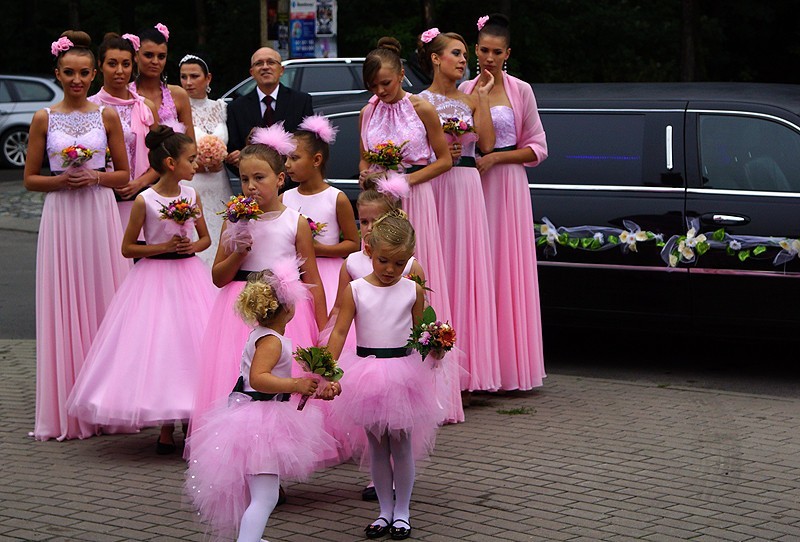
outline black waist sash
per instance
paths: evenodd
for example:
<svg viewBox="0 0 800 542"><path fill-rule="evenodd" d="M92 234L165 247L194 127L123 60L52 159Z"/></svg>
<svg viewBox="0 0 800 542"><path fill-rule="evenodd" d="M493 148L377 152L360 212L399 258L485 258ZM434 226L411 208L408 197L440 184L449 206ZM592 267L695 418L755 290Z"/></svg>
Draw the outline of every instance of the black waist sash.
<svg viewBox="0 0 800 542"><path fill-rule="evenodd" d="M404 173L407 174L411 174L422 169L427 166L425 165L427 164L413 164L404 168Z"/></svg>
<svg viewBox="0 0 800 542"><path fill-rule="evenodd" d="M358 346L356 348L356 354L360 357L365 357L374 356L377 358L387 358L404 357L410 355L411 349L405 347L387 348L373 348Z"/></svg>
<svg viewBox="0 0 800 542"><path fill-rule="evenodd" d="M281 402L289 401L291 393L284 393L272 394L255 391L244 391L244 383L243 376L239 376L236 384L231 393L241 393L249 396L255 401L269 401L273 400Z"/></svg>
<svg viewBox="0 0 800 542"><path fill-rule="evenodd" d="M494 148L492 152L505 152L509 151L518 150L517 149L516 145L509 145L511 146L507 146L498 148Z"/></svg>
<svg viewBox="0 0 800 542"><path fill-rule="evenodd" d="M146 256L150 259L169 260L173 260L190 258L194 256L194 253L190 254L168 253L156 254L158 255Z"/></svg>
<svg viewBox="0 0 800 542"><path fill-rule="evenodd" d="M234 276L233 281L239 281L246 282L248 279L248 275L257 271L243 270L239 269Z"/></svg>
<svg viewBox="0 0 800 542"><path fill-rule="evenodd" d="M470 167L474 168L477 167L476 160L474 157L468 156L461 156L455 163L454 161L453 167Z"/></svg>

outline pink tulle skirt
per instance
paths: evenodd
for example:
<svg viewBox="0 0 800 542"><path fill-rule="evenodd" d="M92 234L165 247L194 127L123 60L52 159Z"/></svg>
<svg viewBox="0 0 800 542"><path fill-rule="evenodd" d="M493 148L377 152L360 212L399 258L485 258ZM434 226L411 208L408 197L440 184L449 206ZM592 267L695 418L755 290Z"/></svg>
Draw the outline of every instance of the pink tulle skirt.
<svg viewBox="0 0 800 542"><path fill-rule="evenodd" d="M498 337L501 383L502 390L528 390L542 385L542 379L546 376L543 356L541 319L536 254L534 241L532 208L527 178L524 167L517 164L501 164L493 167L483 176L482 181L488 217L494 266L497 303Z"/></svg>
<svg viewBox="0 0 800 542"><path fill-rule="evenodd" d="M98 434L98 427L68 414L66 402L75 382L83 367L85 358L115 293L130 270L130 262L123 258L120 251L122 232L112 190L104 187L90 187L78 190L66 190L48 193L45 198L39 231L36 267L36 407L34 437L39 440L85 438Z"/></svg>
<svg viewBox="0 0 800 542"><path fill-rule="evenodd" d="M462 389L492 391L499 389L501 385L498 344L494 273L485 206L480 176L475 168L455 167L431 181L436 201L448 291L453 301L451 305L452 323L456 331L458 348L463 352L461 359L469 378L462 385Z"/></svg>
<svg viewBox="0 0 800 542"><path fill-rule="evenodd" d="M124 425L139 427L189 418L192 410L198 372L199 347L211 307L214 291L207 269L197 257L176 260L142 259L136 264L114 298L89 352L83 369L68 400L69 413L91 423Z"/></svg>
<svg viewBox="0 0 800 542"><path fill-rule="evenodd" d="M317 257L316 262L323 287L324 286L327 309L329 313L335 304L338 287L339 277L344 260L343 258Z"/></svg>
<svg viewBox="0 0 800 542"><path fill-rule="evenodd" d="M249 503L246 476L258 474L277 474L282 479L304 480L325 462L336 455L336 443L322 428L322 415L314 400L310 400L302 412L297 410L297 395L289 402L263 401L252 401L247 395L235 393L230 398L230 406L223 404L214 408L197 420L187 443L193 449L184 489L203 520L216 535L230 540L238 527L243 513Z"/></svg>

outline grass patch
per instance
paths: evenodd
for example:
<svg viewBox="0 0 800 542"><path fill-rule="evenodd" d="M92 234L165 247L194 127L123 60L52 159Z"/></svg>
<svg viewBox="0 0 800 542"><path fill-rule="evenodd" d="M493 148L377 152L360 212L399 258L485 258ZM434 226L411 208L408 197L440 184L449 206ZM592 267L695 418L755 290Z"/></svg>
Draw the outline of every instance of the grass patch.
<svg viewBox="0 0 800 542"><path fill-rule="evenodd" d="M509 415L527 415L532 414L536 411L528 407L517 407L519 408L507 409L498 409L497 412L498 414Z"/></svg>

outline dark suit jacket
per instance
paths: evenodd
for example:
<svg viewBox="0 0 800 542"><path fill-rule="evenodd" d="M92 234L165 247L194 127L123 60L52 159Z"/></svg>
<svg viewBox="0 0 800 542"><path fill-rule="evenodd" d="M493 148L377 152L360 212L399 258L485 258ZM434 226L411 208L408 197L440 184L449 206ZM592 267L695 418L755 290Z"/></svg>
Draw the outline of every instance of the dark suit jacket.
<svg viewBox="0 0 800 542"><path fill-rule="evenodd" d="M236 99L227 106L227 124L229 140L228 145L228 151L241 150L246 144L247 137L253 127L260 126L263 118L261 112L257 89ZM305 117L313 114L311 95L290 88L280 84L274 117L276 121L284 121L284 128L290 132L294 132Z"/></svg>

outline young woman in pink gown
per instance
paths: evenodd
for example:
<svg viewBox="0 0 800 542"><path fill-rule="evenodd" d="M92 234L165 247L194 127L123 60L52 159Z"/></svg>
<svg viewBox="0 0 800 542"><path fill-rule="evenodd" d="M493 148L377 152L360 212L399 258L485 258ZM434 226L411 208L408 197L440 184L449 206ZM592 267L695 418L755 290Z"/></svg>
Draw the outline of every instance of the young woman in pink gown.
<svg viewBox="0 0 800 542"><path fill-rule="evenodd" d="M159 23L154 27L145 29L139 32L138 37L140 44L136 57L136 62L139 74L135 81L131 84L131 88L138 94L151 100L157 108L160 124L169 126L177 132L186 134L195 140L190 101L188 95L184 89L176 85L167 85L165 71L168 48L169 31L165 25Z"/></svg>
<svg viewBox="0 0 800 542"><path fill-rule="evenodd" d="M115 192L123 230L127 227L128 221L135 196L157 180L159 174L150 167L147 157L148 152L145 143L145 138L150 129L158 124L157 109L151 101L137 94L129 86L133 68L135 52L139 42L137 37L127 33L125 39L114 33L108 33L98 49L99 67L103 76L103 86L98 93L88 98L94 103L114 108L120 117L124 134L130 170L130 182Z"/></svg>
<svg viewBox="0 0 800 542"><path fill-rule="evenodd" d="M112 108L99 107L88 101L87 94L96 73L90 38L85 32L67 31L50 47L56 58L55 75L64 89L64 99L50 108L38 111L33 117L23 182L28 190L46 193L38 239L36 280L37 358L35 427L33 435L37 440L87 438L100 431L94 424L81 421L67 413L66 402L109 303L131 266L120 254L122 231L112 189L124 186L130 180L124 138L118 115ZM70 165L60 155L65 148L80 145L94 154L82 165ZM114 164L114 171L103 171L107 147ZM40 167L47 157L52 175L42 175Z"/></svg>
<svg viewBox="0 0 800 542"><path fill-rule="evenodd" d="M496 137L494 151L478 159L487 210L495 270L500 358L501 388L508 390L527 390L541 385L545 376L532 208L525 166L531 167L540 164L547 156L546 140L531 85L505 73L503 66L510 53L510 36L507 18L501 14L479 19L479 33L476 48L480 69L493 73L495 84L488 95ZM460 86L465 93L475 93L481 76Z"/></svg>
<svg viewBox="0 0 800 542"><path fill-rule="evenodd" d="M297 147L287 158L286 165L287 173L299 186L281 194L282 202L314 222L316 229L312 231L317 266L325 290L327 307L333 307L336 298L338 277L344 257L358 250L358 236L353 209L346 195L340 190L329 185L325 179L325 168L330 152L329 146L335 139L335 130L325 117L313 116L305 118L293 136Z"/></svg>
<svg viewBox="0 0 800 542"><path fill-rule="evenodd" d="M234 245L226 241L231 224L226 221L223 225L222 234L212 273L214 284L221 289L216 297L203 341L198 370L200 374L194 409L194 417L199 418L216 402L225 400L238 379L240 355L251 329L234 313L234 305L250 273L270 268L275 262L300 257L303 282L312 286L310 290L312 299L300 301L295 307L295 316L286 328L286 334L296 346L308 347L316 344L320 329L328 321L324 290L317 268L311 231L307 221L297 211L286 206L279 199L278 191L285 178L285 157L295 147L291 136L277 123L271 127L258 129L253 133L253 143L242 150L240 166L243 194L255 199L264 214L247 224L248 233L245 239Z"/></svg>
<svg viewBox="0 0 800 542"><path fill-rule="evenodd" d="M419 57L421 66L434 78L431 86L419 95L433 104L443 124L449 119L457 119L472 127L475 132L463 135L460 140L449 135L454 167L431 182L436 201L448 288L452 301L452 322L459 338L460 361L468 374L468 380L461 385L467 391L494 391L501 387L495 297L494 270L486 210L480 176L475 164L476 134L478 147L484 152L490 152L494 146L494 133L489 108L488 95L494 85L490 72L485 72L474 93L467 95L457 89L456 83L463 75L466 64L466 43L460 35L452 33L442 34L435 28L423 33Z"/></svg>

